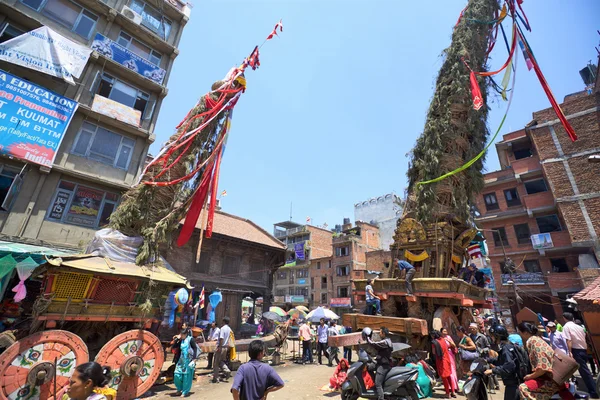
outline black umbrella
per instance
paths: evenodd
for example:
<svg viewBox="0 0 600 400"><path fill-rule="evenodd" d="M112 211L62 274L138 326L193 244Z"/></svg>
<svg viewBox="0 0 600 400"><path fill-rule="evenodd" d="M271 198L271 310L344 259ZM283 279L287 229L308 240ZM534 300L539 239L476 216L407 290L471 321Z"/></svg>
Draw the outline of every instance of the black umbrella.
<svg viewBox="0 0 600 400"><path fill-rule="evenodd" d="M401 356L403 351L411 348L412 347L408 344L404 343L393 343L393 347L392 356L397 357Z"/></svg>
<svg viewBox="0 0 600 400"><path fill-rule="evenodd" d="M263 318L273 321L282 322L283 320L283 318L276 313L275 312L267 311L269 312L264 312L262 315Z"/></svg>

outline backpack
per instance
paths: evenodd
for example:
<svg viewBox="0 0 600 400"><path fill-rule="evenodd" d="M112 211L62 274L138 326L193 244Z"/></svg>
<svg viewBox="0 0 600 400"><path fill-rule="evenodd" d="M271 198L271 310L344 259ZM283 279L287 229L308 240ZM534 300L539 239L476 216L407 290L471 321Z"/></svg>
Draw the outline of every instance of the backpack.
<svg viewBox="0 0 600 400"><path fill-rule="evenodd" d="M526 351L523 347L512 344L507 345L509 351L514 349L514 352L516 360L517 368L516 372L520 382L523 382L525 376L531 373L531 368L529 358Z"/></svg>

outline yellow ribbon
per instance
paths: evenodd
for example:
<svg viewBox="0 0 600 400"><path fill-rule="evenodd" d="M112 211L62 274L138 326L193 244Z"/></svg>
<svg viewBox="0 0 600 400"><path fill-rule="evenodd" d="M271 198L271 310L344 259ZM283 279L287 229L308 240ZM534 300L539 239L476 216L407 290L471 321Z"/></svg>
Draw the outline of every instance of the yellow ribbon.
<svg viewBox="0 0 600 400"><path fill-rule="evenodd" d="M458 256L454 254L452 256L452 261L458 264L461 264L462 262L462 261L461 257Z"/></svg>
<svg viewBox="0 0 600 400"><path fill-rule="evenodd" d="M422 261L428 258L429 256L429 254L425 250L419 254L418 255L411 252L407 250L405 250L405 257L410 260L413 261Z"/></svg>

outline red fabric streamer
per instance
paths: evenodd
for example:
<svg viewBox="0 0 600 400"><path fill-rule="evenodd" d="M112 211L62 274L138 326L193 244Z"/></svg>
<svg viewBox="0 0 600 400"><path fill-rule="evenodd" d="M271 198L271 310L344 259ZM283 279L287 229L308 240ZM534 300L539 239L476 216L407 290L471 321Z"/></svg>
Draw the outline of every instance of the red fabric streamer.
<svg viewBox="0 0 600 400"><path fill-rule="evenodd" d="M460 13L458 19L455 25L455 29L458 26L461 21L464 14L468 7L468 3L467 5Z"/></svg>
<svg viewBox="0 0 600 400"><path fill-rule="evenodd" d="M184 223L177 240L177 246L183 246L188 242L192 235L201 212L206 200L213 173L213 163L211 163L204 173L199 187L193 199L185 219Z"/></svg>
<svg viewBox="0 0 600 400"><path fill-rule="evenodd" d="M486 77L495 75L503 71L510 63L514 54L516 46L517 41L516 24L513 23L513 38L509 55L506 61L503 66L499 69L495 71L487 72L474 72L476 75L481 76L486 76Z"/></svg>
<svg viewBox="0 0 600 400"><path fill-rule="evenodd" d="M219 153L215 162L215 167L212 179L211 188L211 196L208 215L206 230L206 237L209 238L212 236L214 216L217 199L217 193L219 176L220 166L221 161L223 153L222 149L219 149Z"/></svg>
<svg viewBox="0 0 600 400"><path fill-rule="evenodd" d="M283 31L283 27L282 20L280 20L275 26L272 32L268 36L266 40L271 40L274 36L278 36L277 33L278 28L280 33L281 32Z"/></svg>
<svg viewBox="0 0 600 400"><path fill-rule="evenodd" d="M539 66L531 51L527 42L522 35L520 31L519 33L520 38L524 44L525 51L528 53L529 57L532 61L534 70L555 112L563 127L567 133L569 137L573 142L577 140L577 136L574 130L570 124L567 119L555 98Z"/></svg>
<svg viewBox="0 0 600 400"><path fill-rule="evenodd" d="M259 48L257 45L251 54L247 59L247 65L248 65L254 70L255 70L260 66L259 55Z"/></svg>
<svg viewBox="0 0 600 400"><path fill-rule="evenodd" d="M471 90L473 102L473 107L475 110L479 110L483 105L483 101L481 92L474 72L472 70L470 73L470 80Z"/></svg>

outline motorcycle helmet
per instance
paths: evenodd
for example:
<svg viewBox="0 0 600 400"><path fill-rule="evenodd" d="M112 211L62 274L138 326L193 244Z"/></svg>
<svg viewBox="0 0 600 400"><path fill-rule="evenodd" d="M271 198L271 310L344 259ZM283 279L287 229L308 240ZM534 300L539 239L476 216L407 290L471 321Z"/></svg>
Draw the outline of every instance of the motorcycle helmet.
<svg viewBox="0 0 600 400"><path fill-rule="evenodd" d="M362 339L366 341L368 339L366 338L371 338L373 332L371 328L367 327L363 328L361 336L362 336Z"/></svg>
<svg viewBox="0 0 600 400"><path fill-rule="evenodd" d="M501 340L507 340L509 335L505 327L501 325L496 325L494 328L493 332L491 332L495 337Z"/></svg>

